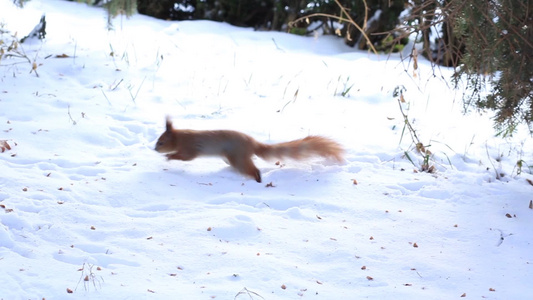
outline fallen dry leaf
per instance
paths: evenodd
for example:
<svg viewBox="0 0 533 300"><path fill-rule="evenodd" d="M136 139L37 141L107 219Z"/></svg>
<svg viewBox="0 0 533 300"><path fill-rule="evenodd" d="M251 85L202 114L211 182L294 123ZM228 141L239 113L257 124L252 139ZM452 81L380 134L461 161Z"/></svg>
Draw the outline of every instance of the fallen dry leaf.
<svg viewBox="0 0 533 300"><path fill-rule="evenodd" d="M373 280L373 277L370 276L366 276L366 279L370 281Z"/></svg>
<svg viewBox="0 0 533 300"><path fill-rule="evenodd" d="M459 297L466 297L466 293L464 293Z"/></svg>
<svg viewBox="0 0 533 300"><path fill-rule="evenodd" d="M0 140L0 152L5 152L5 150L11 150L11 146L8 144L6 140Z"/></svg>
<svg viewBox="0 0 533 300"><path fill-rule="evenodd" d="M283 284L282 283L281 288L285 290L286 288L287 287Z"/></svg>

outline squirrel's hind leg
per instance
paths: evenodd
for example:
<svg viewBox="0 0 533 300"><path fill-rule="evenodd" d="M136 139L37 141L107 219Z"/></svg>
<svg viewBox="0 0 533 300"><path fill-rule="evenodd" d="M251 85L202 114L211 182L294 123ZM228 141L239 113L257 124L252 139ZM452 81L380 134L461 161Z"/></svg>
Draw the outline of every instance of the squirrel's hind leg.
<svg viewBox="0 0 533 300"><path fill-rule="evenodd" d="M259 170L254 164L251 158L249 157L237 157L233 155L228 155L224 157L227 159L227 163L228 163L238 171L243 174L253 178L259 183L261 182L261 175Z"/></svg>

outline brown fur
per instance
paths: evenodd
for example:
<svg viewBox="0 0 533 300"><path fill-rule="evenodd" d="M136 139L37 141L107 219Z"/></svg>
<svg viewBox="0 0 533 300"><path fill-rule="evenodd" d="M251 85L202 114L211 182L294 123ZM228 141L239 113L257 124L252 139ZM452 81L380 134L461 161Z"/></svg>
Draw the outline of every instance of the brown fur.
<svg viewBox="0 0 533 300"><path fill-rule="evenodd" d="M343 149L341 145L330 139L319 136L309 136L305 138L277 144L264 144L243 133L229 130L208 130L204 131L183 129L174 129L170 120L167 117L166 130L158 139L155 150L161 153L165 153L168 159L188 161L200 156L219 156L225 158L229 164L241 173L254 178L257 182L261 182L260 172L251 160L254 154L264 159L284 158L303 159L314 156L330 157L338 161L342 161Z"/></svg>

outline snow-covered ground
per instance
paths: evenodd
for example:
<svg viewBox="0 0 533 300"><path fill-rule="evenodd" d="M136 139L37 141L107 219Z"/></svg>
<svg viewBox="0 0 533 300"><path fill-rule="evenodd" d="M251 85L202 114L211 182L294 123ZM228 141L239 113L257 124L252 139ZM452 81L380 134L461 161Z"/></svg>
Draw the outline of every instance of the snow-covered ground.
<svg viewBox="0 0 533 300"><path fill-rule="evenodd" d="M462 114L461 91L454 91L445 80L451 73L447 69L433 70L420 58L418 71L408 60L360 52L344 46L342 40L328 36L303 37L276 32L260 32L207 21L167 22L139 15L114 20L115 30L107 31L104 10L66 1L28 1L24 9L15 8L10 0L1 0L0 24L19 38L29 33L44 12L47 20L46 40L29 40L16 50L35 62L36 70L24 58L4 57L0 62L0 142L6 149L0 155L0 299L460 299L531 299L533 292L533 210L528 207L533 195L532 177L533 147L531 136L520 132L512 139L495 138L489 114ZM190 162L168 161L152 148L162 131L168 114L179 128L240 130L267 144L316 135L332 137L346 147L346 161L341 164L319 158L306 161L256 162L263 175L262 185L235 172L218 158L202 158ZM404 88L402 108L420 141L433 153L429 163L437 168L435 173L417 172L424 158L417 153L393 92Z"/></svg>

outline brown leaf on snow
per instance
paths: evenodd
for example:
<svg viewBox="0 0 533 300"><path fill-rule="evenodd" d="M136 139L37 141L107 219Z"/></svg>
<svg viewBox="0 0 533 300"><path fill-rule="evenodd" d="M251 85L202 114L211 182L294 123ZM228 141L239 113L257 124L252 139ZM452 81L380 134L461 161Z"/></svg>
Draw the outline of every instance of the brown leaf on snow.
<svg viewBox="0 0 533 300"><path fill-rule="evenodd" d="M6 140L0 140L0 152L5 152L5 150L11 150L11 146L8 144Z"/></svg>
<svg viewBox="0 0 533 300"><path fill-rule="evenodd" d="M493 292L497 291L493 288L489 288L489 291Z"/></svg>
<svg viewBox="0 0 533 300"><path fill-rule="evenodd" d="M418 248L418 246L416 242L413 244L413 247Z"/></svg>
<svg viewBox="0 0 533 300"><path fill-rule="evenodd" d="M466 297L466 293L464 293L459 297Z"/></svg>
<svg viewBox="0 0 533 300"><path fill-rule="evenodd" d="M406 286L412 286L412 284L410 283L406 283L402 285Z"/></svg>
<svg viewBox="0 0 533 300"><path fill-rule="evenodd" d="M66 289L67 293L69 293L70 294L74 292L69 288Z"/></svg>
<svg viewBox="0 0 533 300"><path fill-rule="evenodd" d="M529 179L526 179L526 180L529 184L533 186L533 180Z"/></svg>
<svg viewBox="0 0 533 300"><path fill-rule="evenodd" d="M530 200L529 207L531 209L533 209L533 200Z"/></svg>
<svg viewBox="0 0 533 300"><path fill-rule="evenodd" d="M362 270L366 270L366 266L362 266L361 269Z"/></svg>
<svg viewBox="0 0 533 300"><path fill-rule="evenodd" d="M505 216L508 218L513 218L511 217L513 216L508 213L507 212Z"/></svg>
<svg viewBox="0 0 533 300"><path fill-rule="evenodd" d="M366 279L370 281L374 280L372 279L374 278L370 276L366 276Z"/></svg>
<svg viewBox="0 0 533 300"><path fill-rule="evenodd" d="M282 283L281 288L285 290L286 288L287 287L283 284Z"/></svg>

